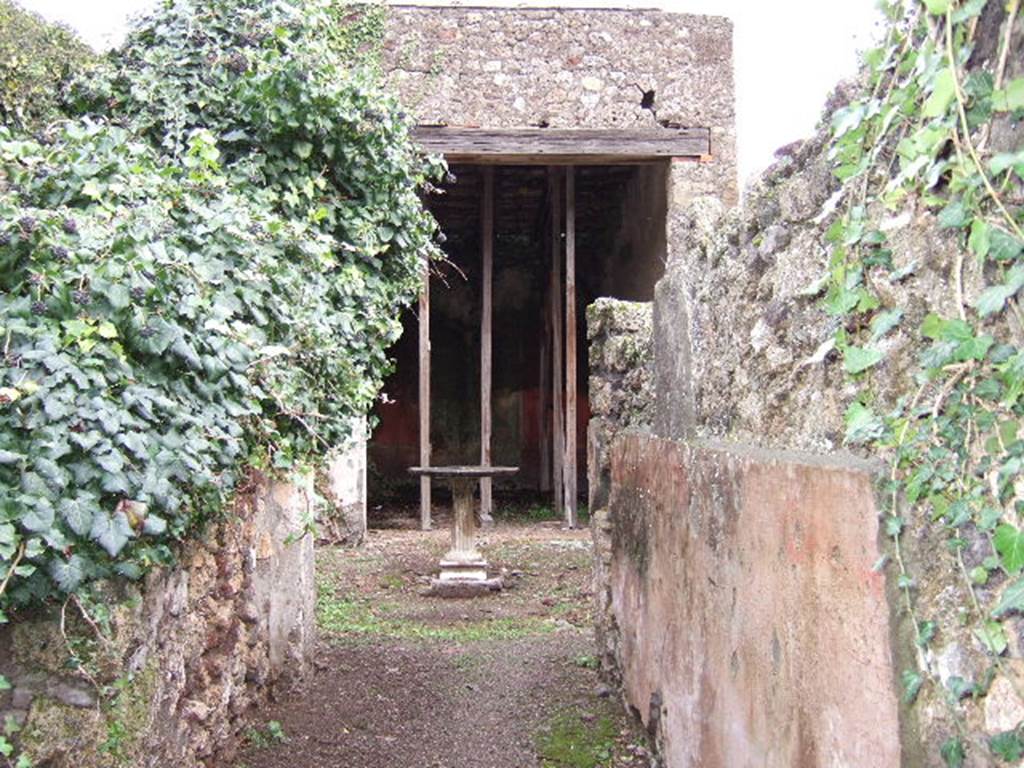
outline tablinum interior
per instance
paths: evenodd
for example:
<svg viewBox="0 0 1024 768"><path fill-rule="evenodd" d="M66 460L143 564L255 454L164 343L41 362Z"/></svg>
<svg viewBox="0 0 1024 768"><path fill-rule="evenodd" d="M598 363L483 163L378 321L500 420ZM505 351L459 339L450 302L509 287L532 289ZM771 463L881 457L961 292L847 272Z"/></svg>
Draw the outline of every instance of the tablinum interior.
<svg viewBox="0 0 1024 768"><path fill-rule="evenodd" d="M496 506L500 509L503 492L549 492L552 487L550 465L552 424L550 295L552 235L548 169L541 166L502 166L494 168L493 355L493 418L492 463L520 466L519 475L495 485ZM451 179L426 201L442 228L448 263L435 265L431 279L431 421L432 465L480 463L480 374L483 166L453 166ZM648 302L664 268L667 162L647 165L583 166L574 167L576 194L576 267L578 432L579 489L586 494L586 426L589 418L585 307L600 296ZM403 315L403 335L390 352L396 364L374 413L377 423L369 443L370 507L395 497L414 499L419 486L406 469L419 463L418 320L414 306ZM560 287L565 313L564 182L559 187L562 239L560 261L563 266ZM564 167L554 172L564 179Z"/></svg>

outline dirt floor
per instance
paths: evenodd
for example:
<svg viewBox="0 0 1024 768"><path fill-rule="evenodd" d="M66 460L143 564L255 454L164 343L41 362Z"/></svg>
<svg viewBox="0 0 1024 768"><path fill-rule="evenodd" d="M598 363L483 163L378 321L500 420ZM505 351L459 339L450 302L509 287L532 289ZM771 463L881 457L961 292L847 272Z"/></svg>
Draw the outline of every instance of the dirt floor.
<svg viewBox="0 0 1024 768"><path fill-rule="evenodd" d="M617 697L598 679L591 626L590 539L587 531L563 531L556 522L502 522L481 537L480 546L495 572L502 574L508 587L501 593L472 599L448 600L425 595L449 537L441 519L437 530L425 533L413 529L410 516L393 519L386 530L372 531L360 550L323 546L318 552L318 621L322 638L314 675L305 687L265 710L246 736L247 745L231 768L637 768L650 765L643 735L623 712Z"/></svg>

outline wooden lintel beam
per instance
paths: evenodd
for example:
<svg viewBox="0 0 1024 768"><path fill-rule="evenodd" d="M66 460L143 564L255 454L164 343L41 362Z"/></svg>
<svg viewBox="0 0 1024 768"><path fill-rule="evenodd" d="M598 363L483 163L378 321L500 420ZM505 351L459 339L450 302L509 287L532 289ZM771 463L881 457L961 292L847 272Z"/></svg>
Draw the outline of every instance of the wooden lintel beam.
<svg viewBox="0 0 1024 768"><path fill-rule="evenodd" d="M552 165L634 163L684 158L697 160L711 155L710 132L707 128L666 128L627 130L573 129L496 129L420 126L413 129L413 137L426 151L445 155L449 162L502 163Z"/></svg>

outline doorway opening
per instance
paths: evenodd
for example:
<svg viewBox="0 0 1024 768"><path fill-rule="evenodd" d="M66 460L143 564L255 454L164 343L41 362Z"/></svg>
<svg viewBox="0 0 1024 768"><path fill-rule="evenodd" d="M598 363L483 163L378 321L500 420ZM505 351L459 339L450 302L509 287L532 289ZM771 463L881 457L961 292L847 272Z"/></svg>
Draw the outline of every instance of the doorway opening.
<svg viewBox="0 0 1024 768"><path fill-rule="evenodd" d="M482 439L482 341L485 331L484 281L487 259L491 260L491 464L519 466L519 473L494 487L494 506L533 504L560 507L563 484L556 465L557 442L570 435L568 400L575 394L575 449L562 463L576 478L576 497L583 499L586 493L586 434L589 412L585 308L600 296L649 302L665 261L669 160L628 165L580 165L569 168L532 165L453 165L447 183L426 201L442 229L448 262L432 266L429 290L429 457L431 465L480 464ZM403 335L389 352L396 366L372 415L375 424L368 446L368 502L371 520L377 508L399 506L414 514L422 487L407 469L421 463L420 358L420 313L415 306L403 315ZM577 349L573 393L566 384L566 362L573 339ZM575 252L574 287L567 283L567 244L571 239ZM488 225L492 231L490 257L484 255ZM441 489L435 489L435 502L444 502Z"/></svg>

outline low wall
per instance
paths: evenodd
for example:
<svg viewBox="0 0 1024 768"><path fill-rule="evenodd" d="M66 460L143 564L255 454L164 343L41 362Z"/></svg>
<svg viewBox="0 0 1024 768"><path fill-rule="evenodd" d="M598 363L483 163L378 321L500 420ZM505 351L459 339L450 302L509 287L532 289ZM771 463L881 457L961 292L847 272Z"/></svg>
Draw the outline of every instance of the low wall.
<svg viewBox="0 0 1024 768"><path fill-rule="evenodd" d="M363 542L367 529L367 439L368 429L366 417L361 417L353 423L352 436L346 443L335 450L326 466L318 491L326 497L328 509L320 516L320 534L323 539L330 542L357 546Z"/></svg>
<svg viewBox="0 0 1024 768"><path fill-rule="evenodd" d="M587 307L586 316L590 374L589 387L592 412L587 431L588 505L594 549L592 584L593 588L596 642L602 669L609 681L618 684L619 633L611 609L612 594L609 574L612 558L610 543L611 521L608 505L611 488L610 451L616 436L625 429L641 429L651 421L653 408L651 393L654 364L652 344L652 304L602 298Z"/></svg>
<svg viewBox="0 0 1024 768"><path fill-rule="evenodd" d="M272 685L303 674L315 640L315 595L312 537L297 537L308 519L314 499L311 474L290 483L257 478L223 522L210 526L203 537L183 547L176 568L152 573L141 586L110 587L96 606L85 606L98 627L91 627L73 601L50 614L19 618L0 632L0 671L14 686L0 697L0 722L9 717L21 725L20 747L36 766L87 768L114 766L191 768L229 764L245 712L265 698ZM81 663L78 669L68 663L73 654Z"/></svg>
<svg viewBox="0 0 1024 768"><path fill-rule="evenodd" d="M889 620L884 577L873 568L879 557L877 512L874 506L873 477L862 462L827 462L794 455L690 445L646 435L626 434L617 437L612 450L609 584L624 697L654 735L668 768L719 768L818 766L898 766L901 756L896 683L890 651Z"/></svg>

